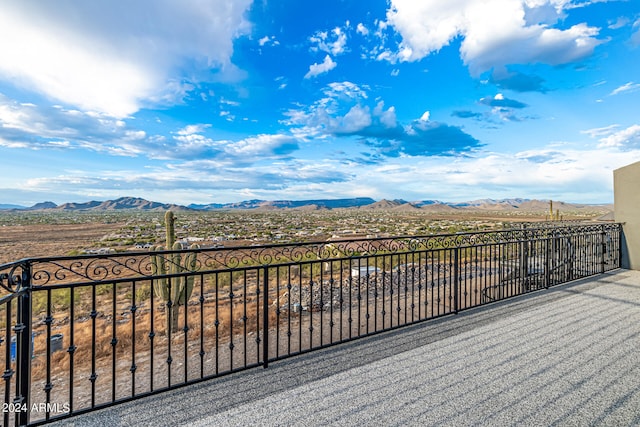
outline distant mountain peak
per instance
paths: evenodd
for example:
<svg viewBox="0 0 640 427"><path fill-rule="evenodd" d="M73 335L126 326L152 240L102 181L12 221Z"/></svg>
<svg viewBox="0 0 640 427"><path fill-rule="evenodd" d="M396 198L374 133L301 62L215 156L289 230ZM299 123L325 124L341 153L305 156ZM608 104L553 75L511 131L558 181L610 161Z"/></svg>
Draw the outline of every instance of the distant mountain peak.
<svg viewBox="0 0 640 427"><path fill-rule="evenodd" d="M464 202L444 202L436 200L425 200L409 202L402 199L382 199L378 201L368 197L362 197L338 199L292 200L277 200L271 201L255 199L231 203L192 204L187 207L179 205L155 202L137 197L120 197L114 200L100 201L92 201L80 203L65 203L59 206L50 201L38 203L29 208L15 205L0 205L0 209L21 210L95 211L140 210L144 211L189 210L216 210L220 209L237 210L274 210L285 209L309 211L317 210L351 208L374 210L414 211L418 209L424 211L444 213L468 210L547 212L549 208L549 200L540 200L520 198L494 199L481 199ZM613 209L610 205L595 205L575 204L558 201L553 201L553 209L561 211L578 210L593 210L594 205L608 211Z"/></svg>

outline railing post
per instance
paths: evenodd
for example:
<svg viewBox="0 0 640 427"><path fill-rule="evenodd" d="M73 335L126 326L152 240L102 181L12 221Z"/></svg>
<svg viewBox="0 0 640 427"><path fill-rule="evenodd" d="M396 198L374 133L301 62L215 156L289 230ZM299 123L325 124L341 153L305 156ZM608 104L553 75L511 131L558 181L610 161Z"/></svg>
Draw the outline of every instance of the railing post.
<svg viewBox="0 0 640 427"><path fill-rule="evenodd" d="M459 307L459 303L458 301L460 293L459 290L460 283L459 276L459 249L457 246L454 250L454 272L453 270L454 278L454 313L458 315Z"/></svg>
<svg viewBox="0 0 640 427"><path fill-rule="evenodd" d="M263 301L263 367L264 369L268 368L269 354L269 297L269 276L268 274L269 270L269 266L264 266L263 279L264 280L263 287L264 294Z"/></svg>
<svg viewBox="0 0 640 427"><path fill-rule="evenodd" d="M552 264L551 259L552 253L555 257L555 251L551 251L550 243L551 239L547 234L545 241L546 248L545 249L545 289L549 289L550 285L551 273L551 266Z"/></svg>
<svg viewBox="0 0 640 427"><path fill-rule="evenodd" d="M606 259L605 261L606 247L606 233L604 227L604 225L602 225L601 234L600 232L601 240L601 265L600 272L602 275L605 271Z"/></svg>
<svg viewBox="0 0 640 427"><path fill-rule="evenodd" d="M16 423L21 426L29 424L30 404L31 366L32 351L31 336L32 338L31 303L31 265L27 263L23 266L22 271L18 301L17 312L17 322L14 328L16 335L16 396L13 403L17 405L22 409L16 415Z"/></svg>

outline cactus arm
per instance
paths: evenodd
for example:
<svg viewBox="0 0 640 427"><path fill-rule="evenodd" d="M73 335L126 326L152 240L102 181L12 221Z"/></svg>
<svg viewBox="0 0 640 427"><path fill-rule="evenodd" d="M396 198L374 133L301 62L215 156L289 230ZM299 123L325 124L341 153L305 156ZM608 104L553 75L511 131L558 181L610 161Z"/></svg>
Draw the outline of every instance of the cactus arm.
<svg viewBox="0 0 640 427"><path fill-rule="evenodd" d="M168 250L172 249L175 241L175 216L172 211L168 210L165 215L166 239L166 247Z"/></svg>
<svg viewBox="0 0 640 427"><path fill-rule="evenodd" d="M181 278L182 282L181 290L177 303L180 305L185 305L190 298L194 287L195 275L190 275ZM197 254L195 251L187 254L184 261L183 268L182 272L192 272L196 271L197 259ZM189 248L193 250L199 249L199 245L194 244Z"/></svg>
<svg viewBox="0 0 640 427"><path fill-rule="evenodd" d="M153 253L151 256L151 268L152 276L161 276L166 275L166 269L164 257L162 255ZM163 278L159 279L152 279L155 295L166 301L168 299L168 295L167 278ZM163 247L159 246L157 248L153 247L149 250L152 252L163 250Z"/></svg>

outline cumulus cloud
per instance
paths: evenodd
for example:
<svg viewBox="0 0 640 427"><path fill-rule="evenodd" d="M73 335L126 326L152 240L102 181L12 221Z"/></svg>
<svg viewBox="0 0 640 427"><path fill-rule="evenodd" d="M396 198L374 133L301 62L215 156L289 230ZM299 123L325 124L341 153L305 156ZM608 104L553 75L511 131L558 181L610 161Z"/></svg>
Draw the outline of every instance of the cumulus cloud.
<svg viewBox="0 0 640 427"><path fill-rule="evenodd" d="M27 85L37 92L65 104L87 111L94 111L114 117L127 117L150 103L175 102L199 79L210 78L211 69L233 74L235 68L231 62L234 38L249 31L249 25L243 16L252 0L212 0L208 1L188 0L178 3L167 0L131 2L116 0L107 3L73 0L62 3L18 2L4 4L0 13L0 79L22 86ZM188 76L195 81L185 81L184 76Z"/></svg>
<svg viewBox="0 0 640 427"><path fill-rule="evenodd" d="M136 156L144 152L144 145L148 138L147 134L141 130L132 128L124 121L100 114L64 108L60 106L45 107L15 102L0 93L0 146L12 148L27 148L33 150L47 149L82 149L110 154L118 156Z"/></svg>
<svg viewBox="0 0 640 427"><path fill-rule="evenodd" d="M386 110L384 110L384 101L379 101L373 111L373 115L379 119L380 123L384 126L388 128L394 128L398 125L397 120L395 108L393 105Z"/></svg>
<svg viewBox="0 0 640 427"><path fill-rule="evenodd" d="M544 63L551 65L559 65L579 61L591 55L596 47L604 41L597 38L600 30L581 22L566 29L552 27L562 16L563 9L570 4L564 0L459 0L443 2L436 0L415 1L409 0L392 0L386 19L402 37L393 59L401 61L417 61L446 46L457 37L462 37L460 51L461 57L474 76L493 69L502 69L510 64Z"/></svg>
<svg viewBox="0 0 640 427"><path fill-rule="evenodd" d="M600 142L599 147L614 147L623 150L640 149L640 125L633 125L628 128L613 132L599 139Z"/></svg>
<svg viewBox="0 0 640 427"><path fill-rule="evenodd" d="M230 163L248 165L259 160L284 158L299 148L297 141L293 136L277 134L271 135L264 134L248 137L238 140L217 140L207 135L211 124L191 124L176 130L170 138L159 135L148 135L145 131L133 128L125 121L94 113L87 113L76 110L69 110L62 107L42 107L31 104L21 104L11 100L0 94L0 147L39 150L49 149L60 150L82 150L103 153L113 156L144 157L157 160L187 160L199 158L213 159Z"/></svg>
<svg viewBox="0 0 640 427"><path fill-rule="evenodd" d="M367 103L368 98L365 89L349 82L331 84L325 91L325 98L320 99L307 108L291 110L286 113L287 119L282 122L290 127L292 133L301 138L318 140L336 136L356 137L367 146L375 149L374 155L367 158L366 163L379 162L385 157L446 155L453 155L469 151L481 146L480 142L465 132L461 128L430 120L429 112L425 112L421 118L404 125L398 122L394 105L386 109L383 101L378 101L373 109Z"/></svg>
<svg viewBox="0 0 640 427"><path fill-rule="evenodd" d="M337 66L337 62L336 64L329 55L326 55L323 62L319 64L317 63L310 65L309 70L305 75L304 78L307 79L329 72Z"/></svg>

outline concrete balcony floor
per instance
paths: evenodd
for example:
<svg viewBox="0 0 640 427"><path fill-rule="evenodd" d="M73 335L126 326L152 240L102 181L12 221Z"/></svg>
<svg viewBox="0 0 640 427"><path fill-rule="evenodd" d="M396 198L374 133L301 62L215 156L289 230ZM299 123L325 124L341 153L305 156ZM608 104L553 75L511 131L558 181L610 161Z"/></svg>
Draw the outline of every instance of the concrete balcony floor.
<svg viewBox="0 0 640 427"><path fill-rule="evenodd" d="M60 425L93 426L129 425L134 426L186 425L209 426L416 425L459 426L463 425L532 426L640 425L640 271L618 270L612 272L405 328L271 363L268 369L253 369L61 421Z"/></svg>

